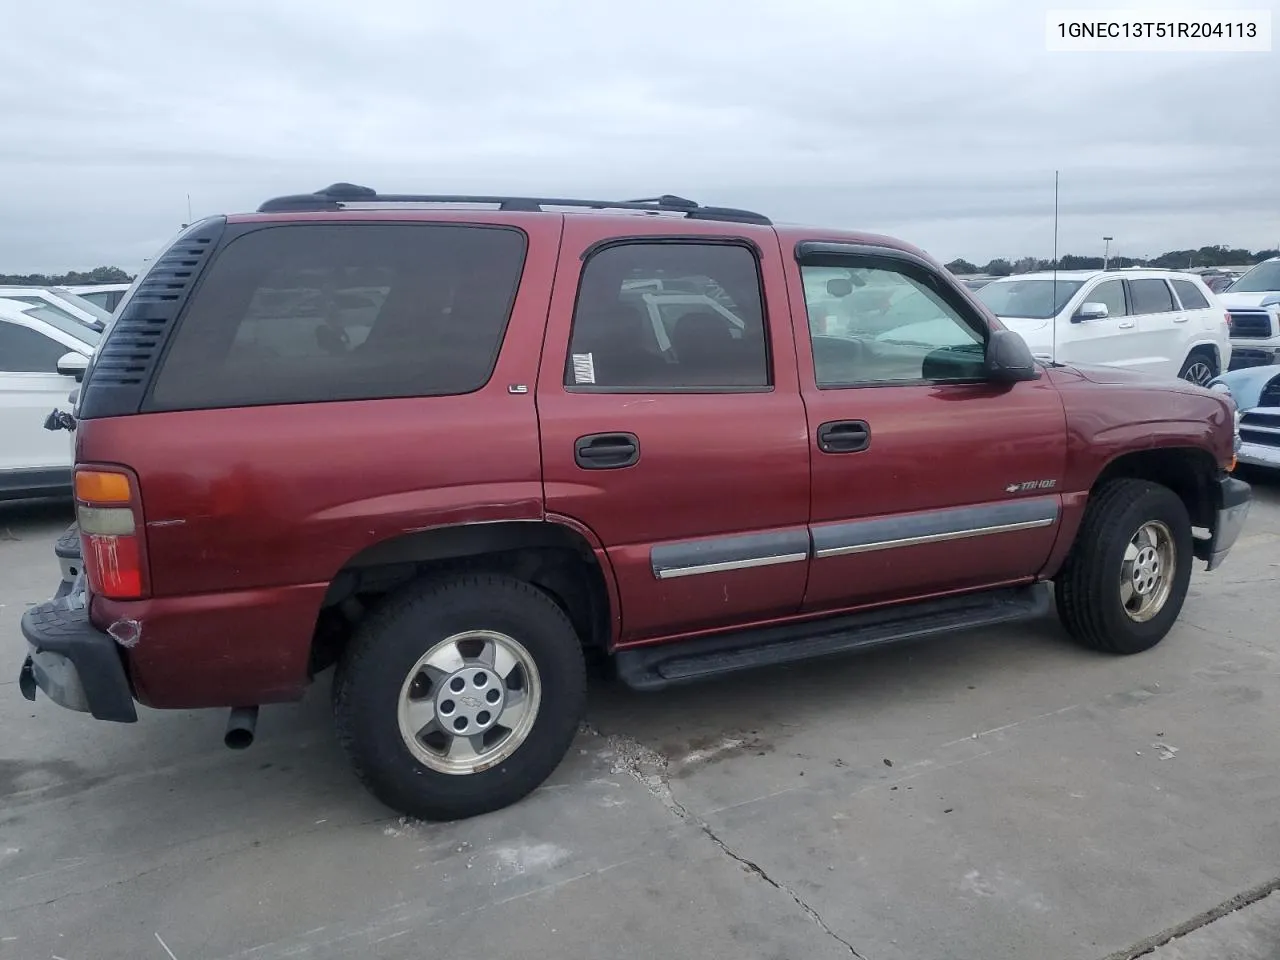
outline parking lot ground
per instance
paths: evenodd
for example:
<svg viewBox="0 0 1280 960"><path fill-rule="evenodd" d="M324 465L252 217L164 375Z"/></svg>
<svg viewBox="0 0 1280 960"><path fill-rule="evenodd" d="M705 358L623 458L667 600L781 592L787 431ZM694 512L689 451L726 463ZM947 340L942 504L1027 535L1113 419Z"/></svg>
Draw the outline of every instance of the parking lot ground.
<svg viewBox="0 0 1280 960"><path fill-rule="evenodd" d="M4 507L0 521L0 958L428 958L452 956L590 958L861 958L880 960L1121 957L1153 948L1156 960L1274 957L1280 949L1280 907L1266 895L1280 877L1280 601L1280 484L1256 477L1251 524L1223 569L1197 573L1181 622L1161 646L1139 657L1111 658L1074 648L1051 619L643 696L598 682L581 736L551 781L518 806L458 824L417 824L391 815L357 786L333 739L325 677L301 704L264 708L253 748L234 753L221 746L224 712L143 713L136 726L108 725L20 695L15 680L24 648L16 625L24 607L49 595L58 576L50 546L70 517L65 507Z"/></svg>

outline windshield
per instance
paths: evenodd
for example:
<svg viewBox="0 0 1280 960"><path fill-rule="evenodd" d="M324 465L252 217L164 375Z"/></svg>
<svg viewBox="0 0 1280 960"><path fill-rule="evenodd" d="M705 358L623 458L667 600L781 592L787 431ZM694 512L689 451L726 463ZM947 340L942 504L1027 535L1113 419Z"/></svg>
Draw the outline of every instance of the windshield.
<svg viewBox="0 0 1280 960"><path fill-rule="evenodd" d="M57 298L66 302L72 306L93 315L98 321L104 324L111 319L111 312L106 310L89 300L65 288L54 288L53 292Z"/></svg>
<svg viewBox="0 0 1280 960"><path fill-rule="evenodd" d="M41 297L24 295L5 297L6 300L24 304L23 312L30 316L37 317L52 326L89 344L98 344L101 335L99 331L87 321Z"/></svg>
<svg viewBox="0 0 1280 960"><path fill-rule="evenodd" d="M987 284L976 292L976 297L998 316L1019 318L1046 319L1058 314L1084 283L1078 280L1027 279L1025 280L997 281Z"/></svg>
<svg viewBox="0 0 1280 960"><path fill-rule="evenodd" d="M1228 291L1233 293L1244 292L1263 292L1280 291L1280 261L1267 261L1255 267L1229 287Z"/></svg>
<svg viewBox="0 0 1280 960"><path fill-rule="evenodd" d="M41 320L53 327L91 346L97 346L102 335L92 327L70 314L49 304L37 301L31 306L24 306L22 313ZM31 301L18 298L6 298L13 300L19 300L25 304Z"/></svg>

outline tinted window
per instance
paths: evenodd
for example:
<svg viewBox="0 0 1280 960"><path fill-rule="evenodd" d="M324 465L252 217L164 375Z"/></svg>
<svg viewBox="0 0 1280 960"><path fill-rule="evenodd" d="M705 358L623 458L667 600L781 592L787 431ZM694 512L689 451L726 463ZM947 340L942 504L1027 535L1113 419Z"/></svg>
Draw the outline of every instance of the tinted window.
<svg viewBox="0 0 1280 960"><path fill-rule="evenodd" d="M1099 303L1105 304L1108 309L1108 317L1127 316L1127 311L1122 279L1113 279L1102 282L1092 289L1085 297L1084 302Z"/></svg>
<svg viewBox="0 0 1280 960"><path fill-rule="evenodd" d="M210 267L182 318L153 390L152 409L168 409L458 394L479 389L491 377L520 278L525 250L524 235L514 230L452 225L399 223L294 225L259 229L230 242Z"/></svg>
<svg viewBox="0 0 1280 960"><path fill-rule="evenodd" d="M767 386L770 382L758 267L753 253L742 245L728 244L636 242L607 247L589 258L582 274L564 383L573 387L633 388L637 390L705 389Z"/></svg>
<svg viewBox="0 0 1280 960"><path fill-rule="evenodd" d="M70 351L63 345L33 330L0 320L0 371L30 373L57 373L57 360Z"/></svg>
<svg viewBox="0 0 1280 960"><path fill-rule="evenodd" d="M1134 279L1129 281L1134 314L1150 314L1174 311L1175 308L1171 293L1165 281L1161 279Z"/></svg>
<svg viewBox="0 0 1280 960"><path fill-rule="evenodd" d="M983 373L984 338L942 296L924 273L918 276L890 269L804 266L802 270L817 383L822 387L929 380L972 379Z"/></svg>
<svg viewBox="0 0 1280 960"><path fill-rule="evenodd" d="M1046 319L1055 315L1063 309L1071 298L1082 286L1082 281L1050 278L996 281L987 284L977 291L977 296L992 312L1001 317L1036 319Z"/></svg>
<svg viewBox="0 0 1280 960"><path fill-rule="evenodd" d="M1194 283L1190 281L1176 279L1171 281L1184 308L1189 310L1198 309L1206 309L1210 306L1207 300Z"/></svg>
<svg viewBox="0 0 1280 960"><path fill-rule="evenodd" d="M1269 260L1255 267L1246 273L1229 288L1231 292L1263 292L1280 291L1280 260Z"/></svg>

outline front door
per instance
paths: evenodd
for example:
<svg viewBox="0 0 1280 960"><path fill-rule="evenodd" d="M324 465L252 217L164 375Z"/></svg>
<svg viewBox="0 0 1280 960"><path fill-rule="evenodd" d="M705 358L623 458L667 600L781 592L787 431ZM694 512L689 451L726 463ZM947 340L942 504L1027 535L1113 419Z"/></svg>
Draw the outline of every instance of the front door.
<svg viewBox="0 0 1280 960"><path fill-rule="evenodd" d="M1126 366L1142 363L1142 359L1134 349L1137 342L1136 320L1130 315L1123 279L1109 278L1095 283L1083 296L1079 297L1071 315L1059 317L1057 321L1059 348L1056 358L1059 362L1074 364L1100 364ZM1100 303L1108 308L1108 316L1098 319L1082 319L1074 317L1086 303Z"/></svg>
<svg viewBox="0 0 1280 960"><path fill-rule="evenodd" d="M794 313L805 317L805 291L881 290L890 306L862 324L855 308L840 334L816 335L802 318L795 325L801 387L807 411L812 463L811 530L814 552L803 609L829 611L1026 581L1043 567L1057 534L1066 445L1064 408L1048 378L1015 384L988 384L981 373L987 324L962 295L927 262L911 254L861 247L846 255L841 244L801 244L800 260L787 265Z"/></svg>
<svg viewBox="0 0 1280 960"><path fill-rule="evenodd" d="M71 463L71 444L66 432L45 430L42 423L54 408L69 409L68 396L76 387L75 379L57 373L58 358L71 351L68 346L31 327L0 319L0 475L8 473L16 486L23 483L17 472L24 472L31 483L41 479L36 472L69 471Z"/></svg>
<svg viewBox="0 0 1280 960"><path fill-rule="evenodd" d="M638 219L626 236L618 236L616 219L567 216L537 388L547 512L574 518L592 530L605 548L619 588L623 643L795 614L801 605L808 565L809 451L780 253L771 230L747 225L705 224L701 236L669 236L660 220Z"/></svg>

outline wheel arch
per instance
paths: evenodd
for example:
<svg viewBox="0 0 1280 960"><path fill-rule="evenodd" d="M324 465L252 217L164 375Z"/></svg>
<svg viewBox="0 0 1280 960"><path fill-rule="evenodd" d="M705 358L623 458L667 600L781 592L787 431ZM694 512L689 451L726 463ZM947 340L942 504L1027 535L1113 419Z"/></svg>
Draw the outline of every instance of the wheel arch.
<svg viewBox="0 0 1280 960"><path fill-rule="evenodd" d="M410 582L425 578L481 571L505 573L533 584L559 605L572 622L584 646L610 649L616 636L619 619L616 586L606 552L590 529L569 518L552 515L542 520L513 520L451 525L401 533L364 547L347 559L333 577L322 602L310 659L312 674L337 661L355 624L385 595Z"/></svg>
<svg viewBox="0 0 1280 960"><path fill-rule="evenodd" d="M1193 527L1210 527L1215 507L1212 484L1220 472L1220 467L1212 453L1200 447L1175 445L1169 445L1122 453L1109 460L1098 474L1090 488L1091 498L1105 483L1122 478L1141 479L1167 487L1177 494L1187 508Z"/></svg>

